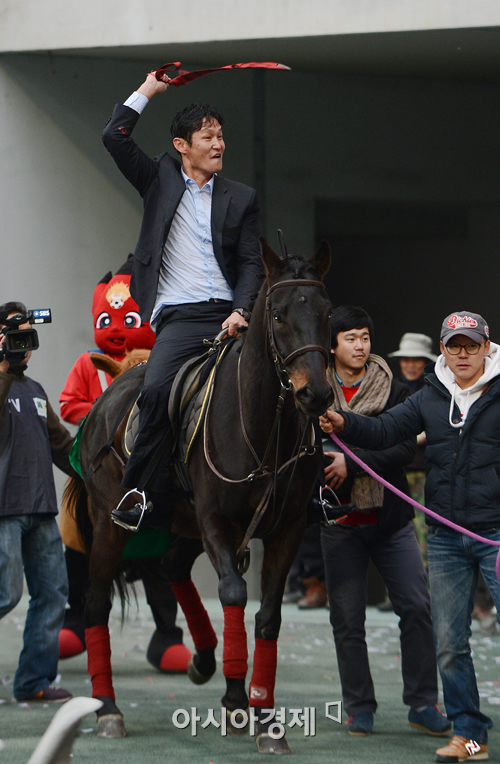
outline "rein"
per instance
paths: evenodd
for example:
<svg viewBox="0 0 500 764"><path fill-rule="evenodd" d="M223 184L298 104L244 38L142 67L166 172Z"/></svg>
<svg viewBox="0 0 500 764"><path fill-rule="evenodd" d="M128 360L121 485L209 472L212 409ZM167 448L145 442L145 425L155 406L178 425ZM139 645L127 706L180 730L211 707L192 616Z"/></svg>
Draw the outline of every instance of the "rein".
<svg viewBox="0 0 500 764"><path fill-rule="evenodd" d="M330 437L340 448L372 477L393 493L414 507L421 510L441 523L473 539L492 546L499 548L496 564L497 577L500 581L500 541L485 538L445 518L422 505L398 489L383 478L367 465L332 432Z"/></svg>
<svg viewBox="0 0 500 764"><path fill-rule="evenodd" d="M302 457L314 453L315 447L304 446L305 437L310 428L311 417L308 417L296 454L279 467L277 462L278 458L281 419L287 393L293 388L286 367L300 355L310 352L319 352L323 355L326 368L329 362L329 352L320 344L307 344L293 351L283 358L278 349L274 336L270 296L278 288L302 286L312 286L326 289L322 281L306 279L289 279L274 283L267 291L265 304L267 332L274 365L280 384L280 389L273 423L264 454L261 460L252 445L245 427L241 389L241 352L238 360L237 371L238 404L241 431L246 444L258 466L246 476L238 479L231 479L224 475L215 467L209 453L208 434L209 415L215 384L211 387L203 429L203 439L204 455L210 469L218 478L227 483L234 484L248 483L262 477L270 477L271 481L264 492L236 554L237 560L242 560L246 548L269 505L271 495L274 495L274 508L276 508L277 484L278 479L289 466L293 464L293 468L286 490L284 499L277 519L268 533L272 532L280 521L295 473L298 461ZM274 443L276 447L276 462L272 472L267 465L267 461Z"/></svg>

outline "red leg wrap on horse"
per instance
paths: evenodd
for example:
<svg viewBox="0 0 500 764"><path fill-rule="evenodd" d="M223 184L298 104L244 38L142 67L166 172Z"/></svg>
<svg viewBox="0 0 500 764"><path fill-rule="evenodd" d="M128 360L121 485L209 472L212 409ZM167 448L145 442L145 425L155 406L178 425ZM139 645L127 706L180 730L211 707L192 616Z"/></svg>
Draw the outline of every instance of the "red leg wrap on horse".
<svg viewBox="0 0 500 764"><path fill-rule="evenodd" d="M224 618L223 645L223 673L226 678L241 679L245 679L248 668L248 657L247 638L244 620L244 607L240 606L223 606Z"/></svg>
<svg viewBox="0 0 500 764"><path fill-rule="evenodd" d="M178 602L186 618L189 629L197 651L214 649L217 645L217 638L211 623L207 612L202 603L196 588L191 578L184 581L170 582Z"/></svg>
<svg viewBox="0 0 500 764"><path fill-rule="evenodd" d="M115 700L115 696L112 682L111 653L109 629L107 625L99 625L85 629L85 638L88 656L88 670L91 677L92 685L92 697L104 696L109 697Z"/></svg>
<svg viewBox="0 0 500 764"><path fill-rule="evenodd" d="M253 666L253 671L250 686L250 706L258 706L268 708L274 708L274 689L276 676L277 662L277 640L267 640L256 638Z"/></svg>

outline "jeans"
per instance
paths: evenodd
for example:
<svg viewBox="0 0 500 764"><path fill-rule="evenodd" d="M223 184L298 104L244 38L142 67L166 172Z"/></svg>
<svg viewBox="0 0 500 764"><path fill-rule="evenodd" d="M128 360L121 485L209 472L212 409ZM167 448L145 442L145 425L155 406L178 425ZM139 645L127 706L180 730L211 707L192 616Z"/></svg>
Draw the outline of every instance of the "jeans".
<svg viewBox="0 0 500 764"><path fill-rule="evenodd" d="M344 707L349 717L364 712L375 712L377 707L374 688L369 666L365 627L367 596L367 570L370 556L385 582L395 613L400 617L401 663L403 682L403 702L415 708L435 704L437 700L437 669L426 575L412 521L391 535L380 531L376 525L351 527L339 525L321 528L321 538L330 608L330 619L335 640Z"/></svg>
<svg viewBox="0 0 500 764"><path fill-rule="evenodd" d="M20 701L32 697L47 687L56 678L59 650L59 632L63 624L64 610L68 594L67 576L60 533L54 515L34 515L0 517L0 619L12 610L20 600L23 589L23 567L30 597L23 638L23 647L15 677L13 689L15 698Z"/></svg>
<svg viewBox="0 0 500 764"><path fill-rule="evenodd" d="M492 721L480 711L480 702L469 640L471 633L471 616L479 569L495 602L498 613L500 613L500 586L495 569L498 548L474 540L453 530L442 527L428 526L428 559L432 614L438 661L443 687L444 701L448 717L454 724L454 733L482 744L487 743L487 730ZM500 528L479 532L482 536L500 541Z"/></svg>

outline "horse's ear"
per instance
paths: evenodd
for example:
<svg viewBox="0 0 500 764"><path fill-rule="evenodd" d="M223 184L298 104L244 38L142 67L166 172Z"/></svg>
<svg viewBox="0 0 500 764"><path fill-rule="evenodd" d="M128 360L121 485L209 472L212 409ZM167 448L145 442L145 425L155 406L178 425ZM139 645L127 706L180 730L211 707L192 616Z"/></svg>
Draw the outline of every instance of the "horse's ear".
<svg viewBox="0 0 500 764"><path fill-rule="evenodd" d="M283 266L283 262L279 257L272 249L264 237L260 237L260 241L263 260L265 267L267 276L272 279L277 277L281 273Z"/></svg>
<svg viewBox="0 0 500 764"><path fill-rule="evenodd" d="M331 250L329 244L324 239L317 251L310 259L309 262L314 267L321 279L327 272L330 266L331 258Z"/></svg>
<svg viewBox="0 0 500 764"><path fill-rule="evenodd" d="M114 379L122 373L122 368L121 363L107 355L99 353L90 353L89 355L92 365L97 369L105 372Z"/></svg>

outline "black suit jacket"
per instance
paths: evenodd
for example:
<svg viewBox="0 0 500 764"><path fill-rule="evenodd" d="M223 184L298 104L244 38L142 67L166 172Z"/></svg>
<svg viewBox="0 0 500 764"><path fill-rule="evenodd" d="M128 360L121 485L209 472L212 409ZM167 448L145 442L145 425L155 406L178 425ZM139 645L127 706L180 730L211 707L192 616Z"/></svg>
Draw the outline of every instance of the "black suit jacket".
<svg viewBox="0 0 500 764"><path fill-rule="evenodd" d="M136 249L131 284L131 294L138 303L143 321L149 320L155 303L163 248L177 207L185 190L185 186L181 173L181 164L170 156L166 152L152 159L143 152L130 136L140 115L129 107L117 104L103 132L103 142L123 174L144 198L144 211L141 229ZM213 188L211 225L214 254L224 276L234 293L233 307L248 309L259 290L263 274L263 268L259 240L258 215L259 211L256 192L248 186L215 175Z"/></svg>

